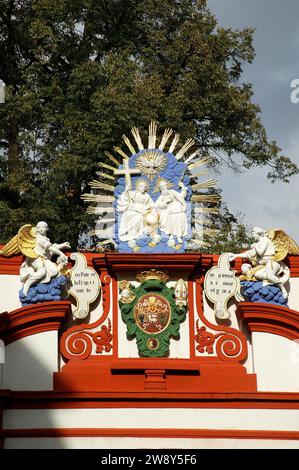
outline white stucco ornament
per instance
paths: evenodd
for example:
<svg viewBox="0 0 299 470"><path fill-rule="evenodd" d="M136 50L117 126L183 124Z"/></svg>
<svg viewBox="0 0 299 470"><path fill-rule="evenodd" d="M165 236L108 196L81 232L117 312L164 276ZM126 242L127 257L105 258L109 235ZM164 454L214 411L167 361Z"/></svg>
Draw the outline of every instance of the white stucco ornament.
<svg viewBox="0 0 299 470"><path fill-rule="evenodd" d="M299 246L287 233L280 229L272 229L267 231L259 227L254 227L252 231L252 235L254 242L249 250L242 253L236 254L231 257L230 261L239 258L250 260L251 264L245 263L242 266L242 273L241 280L256 281L263 281L263 286L272 285L277 285L281 290L283 297L287 299L288 295L285 286L290 277L290 270L283 261L288 254L299 255Z"/></svg>
<svg viewBox="0 0 299 470"><path fill-rule="evenodd" d="M174 290L175 294L175 301L176 305L181 306L186 306L187 304L188 294L188 290L186 282L182 279L180 279L176 282Z"/></svg>
<svg viewBox="0 0 299 470"><path fill-rule="evenodd" d="M141 178L137 181L135 192L131 190L131 184L127 185L118 202L118 211L122 215L119 232L120 241L131 241L140 238L144 234L149 235L153 238L158 235L158 228L165 234L169 236L170 241L175 235L179 243L182 243L182 238L186 236L188 232L188 226L186 212L186 204L185 200L188 189L183 183L179 183L181 192L170 189L167 181L161 178L157 184L157 191L161 193L155 203L148 193L149 185L145 179Z"/></svg>
<svg viewBox="0 0 299 470"><path fill-rule="evenodd" d="M234 272L230 266L231 253L224 253L219 258L218 265L210 269L206 274L204 284L204 291L206 296L214 305L214 311L217 318L223 320L230 318L230 312L228 311L227 304L230 298L234 297L239 301L243 300L240 291L241 288L239 279L236 277Z"/></svg>
<svg viewBox="0 0 299 470"><path fill-rule="evenodd" d="M211 229L203 228L206 219L201 222L195 215L199 205L203 210L202 214L211 213L214 209L210 205L219 203L220 196L201 192L215 187L217 181L210 178L201 182L197 179L206 174L207 170L201 171L202 167L212 162L212 158L202 154L198 149L189 154L190 149L196 144L192 138L181 144L178 134L174 134L171 129L165 129L160 140L158 136L156 122L150 122L147 141L141 135L139 129L134 127L131 131L134 141L123 135L123 139L129 151L129 155L121 147L113 147L118 156L105 151L105 160L99 164L103 171L96 172L100 179L89 182L92 191L99 190L101 194L83 194L82 199L87 202L97 203L97 207L89 206L87 210L89 214L94 214L99 217L96 223L96 228L89 233L99 238L101 247L113 243L116 250L122 253L185 253L194 231L196 235L192 242L196 247L206 243L202 239L204 234L211 234ZM197 235L197 226L202 224L202 232L199 238ZM209 203L208 207L202 208L204 203ZM191 185L191 179L198 181Z"/></svg>
<svg viewBox="0 0 299 470"><path fill-rule="evenodd" d="M48 284L51 280L56 278L63 274L66 268L68 261L68 257L61 251L70 249L69 241L58 244L51 242L47 235L49 228L47 222L41 221L34 227L28 223L19 229L18 234L13 237L0 251L0 255L7 257L20 253L24 255L25 259L20 268L20 279L23 285L23 290L22 294L25 299L28 295L30 288L38 284ZM51 261L54 255L58 256L56 262Z"/></svg>
<svg viewBox="0 0 299 470"><path fill-rule="evenodd" d="M85 257L82 253L71 253L73 254L69 257L76 262L74 266L70 271L71 275L71 286L69 289L69 293L76 301L76 306L72 306L73 319L82 319L87 317L90 311L90 304L94 302L99 297L101 290L101 284L100 279L96 271L92 268L87 266L87 261Z"/></svg>

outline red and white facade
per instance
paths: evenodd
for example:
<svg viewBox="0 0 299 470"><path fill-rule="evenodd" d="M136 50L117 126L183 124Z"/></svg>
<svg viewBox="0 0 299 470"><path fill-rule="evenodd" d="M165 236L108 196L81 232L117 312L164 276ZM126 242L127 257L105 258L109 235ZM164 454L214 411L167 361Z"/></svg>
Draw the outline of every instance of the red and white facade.
<svg viewBox="0 0 299 470"><path fill-rule="evenodd" d="M94 254L86 253L88 264L96 269L100 276L102 289L101 296L93 306L89 316L84 322L72 321L70 301L43 303L21 308L18 297L21 257L0 258L0 285L1 299L0 336L5 344L5 363L1 365L0 401L1 427L0 431L1 445L5 448L189 448L299 448L299 257L289 257L288 262L291 270L289 308L260 303L232 302L229 308L232 317L228 323L217 322L212 307L205 298L203 288L205 274L217 261L217 256L195 253L171 255L121 254L116 253ZM169 287L181 277L188 283L188 312L186 321L180 326L180 340L171 340L170 358L156 359L139 357L135 340L129 341L126 337L126 326L122 321L118 304L118 282L124 279L135 282L137 272L146 269L166 270L170 275Z"/></svg>

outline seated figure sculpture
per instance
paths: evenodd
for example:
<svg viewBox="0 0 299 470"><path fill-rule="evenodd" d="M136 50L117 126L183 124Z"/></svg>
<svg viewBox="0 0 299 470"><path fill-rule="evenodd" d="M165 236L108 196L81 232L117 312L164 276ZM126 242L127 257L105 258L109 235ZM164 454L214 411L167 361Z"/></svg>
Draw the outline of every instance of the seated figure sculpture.
<svg viewBox="0 0 299 470"><path fill-rule="evenodd" d="M140 178L137 182L135 191L134 189L133 191L131 185L127 185L118 202L118 210L122 215L119 230L119 238L123 241L132 241L141 237L145 232L146 225L144 216L152 211L154 204L148 193L148 184L146 180Z"/></svg>
<svg viewBox="0 0 299 470"><path fill-rule="evenodd" d="M263 286L270 285L276 285L280 287L283 297L287 298L288 294L284 286L289 279L290 275L290 269L282 262L288 254L299 254L299 247L283 230L277 229L266 231L259 227L254 227L252 231L252 235L254 242L249 250L232 256L230 262L239 257L243 259L249 259L251 263L251 267L247 262L242 267L242 273L241 280L256 281L263 281Z"/></svg>
<svg viewBox="0 0 299 470"><path fill-rule="evenodd" d="M64 249L70 249L70 244L66 242L59 244L52 244L47 236L48 226L46 222L41 221L34 227L28 224L21 227L18 233L3 249L0 253L3 257L21 253L26 257L20 268L20 278L23 285L23 296L27 296L30 288L40 283L47 284L53 279L59 276L67 264L68 260L67 256L61 251ZM52 256L57 255L57 263L51 261Z"/></svg>
<svg viewBox="0 0 299 470"><path fill-rule="evenodd" d="M36 225L35 230L36 234L34 251L38 255L35 259L27 258L21 266L20 273L21 282L23 282L23 292L26 297L30 288L30 287L40 282L43 283L48 283L53 278L58 276L61 267L66 265L68 261L67 256L60 250L65 249L70 249L70 244L66 242L59 244L52 244L46 236L48 229L47 223L41 221ZM57 264L51 261L52 255L58 255Z"/></svg>
<svg viewBox="0 0 299 470"><path fill-rule="evenodd" d="M145 235L149 235L154 242L159 242L161 238L158 229L163 233L169 237L169 245L175 244L174 236L181 244L188 231L188 225L186 213L186 197L188 189L182 182L178 184L181 188L181 192L170 189L166 180L162 179L157 183L156 192L161 192L155 203L148 193L149 184L144 178L138 178L134 191L130 185L126 185L125 190L121 195L117 203L118 210L121 215L121 220L119 228L119 237L121 241L128 241L130 246L134 246L134 241Z"/></svg>
<svg viewBox="0 0 299 470"><path fill-rule="evenodd" d="M161 180L158 185L158 188L161 193L156 202L156 206L159 214L161 231L170 236L170 241L175 235L179 243L182 243L182 238L186 236L188 232L188 226L186 212L186 197L188 189L182 182L178 184L181 188L181 192L176 191L168 188L167 181Z"/></svg>

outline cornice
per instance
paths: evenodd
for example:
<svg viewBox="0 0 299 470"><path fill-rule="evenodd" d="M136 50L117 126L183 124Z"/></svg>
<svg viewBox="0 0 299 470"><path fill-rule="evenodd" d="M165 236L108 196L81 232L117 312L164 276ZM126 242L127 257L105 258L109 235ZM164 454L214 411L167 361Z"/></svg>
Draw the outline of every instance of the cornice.
<svg viewBox="0 0 299 470"><path fill-rule="evenodd" d="M255 332L261 332L279 335L292 340L299 339L299 312L284 307L266 303L248 302L241 302L238 306L237 313L246 325L250 333Z"/></svg>
<svg viewBox="0 0 299 470"><path fill-rule="evenodd" d="M57 331L60 327L61 323L71 311L71 306L69 301L59 301L55 302L48 302L36 304L21 308L8 313L6 312L0 316L0 338L3 339L6 345L25 337L47 331Z"/></svg>

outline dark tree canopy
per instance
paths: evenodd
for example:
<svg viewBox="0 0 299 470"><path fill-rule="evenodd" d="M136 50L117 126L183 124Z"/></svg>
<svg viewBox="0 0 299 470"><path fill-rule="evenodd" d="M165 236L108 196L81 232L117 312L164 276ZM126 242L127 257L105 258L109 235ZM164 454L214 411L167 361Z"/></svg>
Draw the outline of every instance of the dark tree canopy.
<svg viewBox="0 0 299 470"><path fill-rule="evenodd" d="M161 131L166 127L171 127L181 134L182 140L193 137L204 156L209 152L215 159L215 166L220 164L217 154L224 152L233 165L248 168L265 165L269 167L269 178L285 180L297 172L297 167L286 157L282 156L276 142L269 142L260 119L259 107L252 102L252 89L250 84L242 82L242 65L253 60L252 29L240 31L220 28L203 0L0 0L0 76L6 84L7 99L5 104L0 105L0 238L2 243L15 234L20 225L44 219L49 223L52 238L70 240L75 250L79 234L87 230L93 223L79 195L88 190L88 182L94 178L98 162L105 159L104 152L121 143L121 136L133 126L146 129L151 119L157 120Z"/></svg>
<svg viewBox="0 0 299 470"><path fill-rule="evenodd" d="M200 249L204 251L212 253L229 253L227 252L236 253L248 249L254 241L252 237L252 227L247 224L242 213L239 213L235 215L231 214L225 204L222 204L221 209L219 214L211 216L210 220L211 224L210 227L213 232L214 230L216 234L203 236L207 246Z"/></svg>

